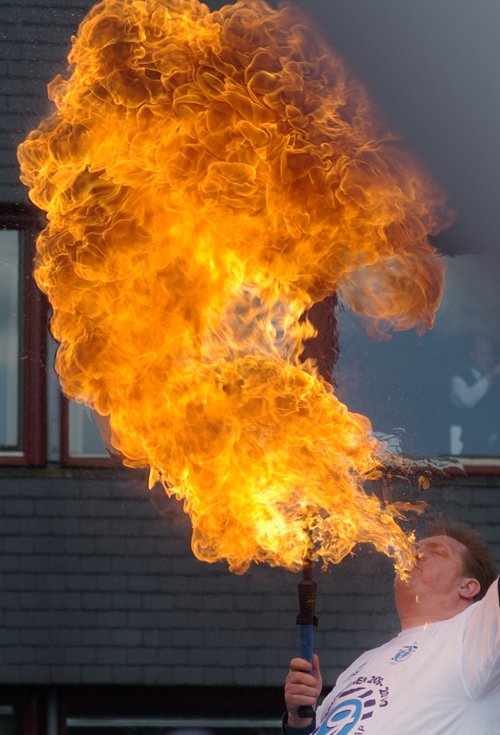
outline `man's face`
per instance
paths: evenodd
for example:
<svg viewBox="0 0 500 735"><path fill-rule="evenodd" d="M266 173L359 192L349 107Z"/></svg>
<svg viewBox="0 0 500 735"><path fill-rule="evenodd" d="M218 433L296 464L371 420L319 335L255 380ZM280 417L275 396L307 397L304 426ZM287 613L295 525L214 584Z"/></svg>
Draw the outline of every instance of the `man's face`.
<svg viewBox="0 0 500 735"><path fill-rule="evenodd" d="M492 343L486 338L477 338L474 347L470 354L471 362L474 367L483 373L489 372L493 367L495 359L494 351Z"/></svg>
<svg viewBox="0 0 500 735"><path fill-rule="evenodd" d="M396 591L403 588L415 595L417 601L422 601L426 595L436 595L453 591L460 587L464 578L463 559L466 552L466 547L455 539L451 537L441 535L423 539L417 543L417 559L407 581L403 582L397 578L395 582Z"/></svg>

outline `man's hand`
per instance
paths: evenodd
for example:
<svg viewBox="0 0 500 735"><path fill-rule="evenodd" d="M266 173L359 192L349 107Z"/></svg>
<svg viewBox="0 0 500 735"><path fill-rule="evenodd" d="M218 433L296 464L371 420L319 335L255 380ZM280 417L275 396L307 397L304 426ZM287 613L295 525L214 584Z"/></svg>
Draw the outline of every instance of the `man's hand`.
<svg viewBox="0 0 500 735"><path fill-rule="evenodd" d="M298 717L298 710L301 705L311 705L315 710L322 688L322 679L319 666L319 660L316 653L313 658L313 664L306 660L301 658L293 658L290 663L290 670L286 678L285 685L285 698L288 714L288 726L295 728L299 728L306 727L311 721L310 717L306 719Z"/></svg>
<svg viewBox="0 0 500 735"><path fill-rule="evenodd" d="M497 364L492 370L487 373L485 377L490 381L494 380L495 379L500 376L500 364Z"/></svg>

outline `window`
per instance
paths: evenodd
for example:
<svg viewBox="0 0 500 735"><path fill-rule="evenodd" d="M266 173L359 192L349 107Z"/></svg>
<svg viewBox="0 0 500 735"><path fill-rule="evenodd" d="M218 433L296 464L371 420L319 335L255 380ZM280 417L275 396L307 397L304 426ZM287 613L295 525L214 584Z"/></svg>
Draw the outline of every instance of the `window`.
<svg viewBox="0 0 500 735"><path fill-rule="evenodd" d="M255 719L245 718L198 718L180 717L176 718L140 719L123 717L125 718L68 718L67 723L67 729L68 735L121 735L134 731L135 735L184 735L238 735L242 732L250 732L254 735L276 735L280 728L280 720L268 718Z"/></svg>
<svg viewBox="0 0 500 735"><path fill-rule="evenodd" d="M83 405L70 401L68 405L68 452L69 456L77 458L94 458L107 456L99 431L94 419L91 411Z"/></svg>
<svg viewBox="0 0 500 735"><path fill-rule="evenodd" d="M62 457L64 465L96 466L107 465L118 460L112 457L106 447L101 436L94 413L85 405L63 399L61 428L62 440Z"/></svg>
<svg viewBox="0 0 500 735"><path fill-rule="evenodd" d="M447 258L448 267L444 299L433 329L420 336L415 331L397 332L388 341L375 341L367 335L359 318L340 305L336 309L336 326L339 338L338 353L334 374L337 395L352 411L362 413L371 419L374 432L388 442L390 449L412 458L457 456L468 466L498 470L500 466L500 366L500 256L491 253L463 255ZM35 236L40 227L29 207L5 205L0 209L0 346L0 464L44 465L47 461L66 465L93 466L111 465L118 462L108 451L101 437L95 415L86 407L63 398L53 368L56 346L49 334L46 301L35 285L32 277ZM323 375L334 354L333 324L324 317L317 322L322 337L318 350ZM324 313L332 313L332 298Z"/></svg>
<svg viewBox="0 0 500 735"><path fill-rule="evenodd" d="M64 716L66 735L123 735L132 733L139 735L236 735L242 732L254 735L275 735L280 729L280 722L283 705L281 689L268 688L228 687L153 687L147 689L142 687L128 688L124 697L122 687L110 687L106 693L89 688L60 689L59 703Z"/></svg>
<svg viewBox="0 0 500 735"><path fill-rule="evenodd" d="M0 704L0 733L3 735L18 735L19 730L14 708L13 706Z"/></svg>
<svg viewBox="0 0 500 735"><path fill-rule="evenodd" d="M45 349L46 311L45 300L35 287L31 275L35 226L34 219L27 208L13 205L8 207L0 207L0 431L0 464L22 464L41 465L45 463Z"/></svg>
<svg viewBox="0 0 500 735"><path fill-rule="evenodd" d="M0 211L0 465L45 465L47 461L72 465L110 465L110 455L104 445L92 414L87 408L63 399L53 367L56 346L48 331L48 310L46 300L37 288L32 277L36 235L40 227L35 214L27 207L16 205L2 205Z"/></svg>
<svg viewBox="0 0 500 735"><path fill-rule="evenodd" d="M452 455L465 458L464 464L496 465L500 456L500 367L496 375L496 366L500 364L500 290L497 285L500 263L498 256L482 254L470 254L449 258L444 298L433 329L420 336L415 331L395 333L389 341L373 341L366 333L357 316L341 308L337 310L340 354L335 369L339 397L354 411L365 414L371 419L374 431L389 442L389 447L410 457L444 457ZM461 395L454 395L457 382L462 390Z"/></svg>
<svg viewBox="0 0 500 735"><path fill-rule="evenodd" d="M2 267L0 271L0 317L1 341L3 348L0 353L0 446L2 451L20 455L22 451L22 399L20 393L22 384L21 337L19 326L22 322L22 306L20 282L20 241L19 232L15 230L2 230L0 234L0 247Z"/></svg>

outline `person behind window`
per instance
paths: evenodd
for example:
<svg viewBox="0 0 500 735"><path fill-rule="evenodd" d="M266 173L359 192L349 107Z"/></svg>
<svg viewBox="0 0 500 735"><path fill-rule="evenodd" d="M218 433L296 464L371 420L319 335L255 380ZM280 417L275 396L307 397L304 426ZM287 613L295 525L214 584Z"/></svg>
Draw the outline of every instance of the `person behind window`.
<svg viewBox="0 0 500 735"><path fill-rule="evenodd" d="M322 687L319 659L315 654L313 665L301 658L292 659L285 685L286 712L283 722L283 734L288 735L360 735L498 735L500 719L500 583L490 551L480 536L462 524L446 524L418 543L416 561L407 581L396 578L394 584L395 603L401 625L401 632L389 642L360 656L338 679L336 685L317 710L315 719L302 719L298 713L300 705L310 705L315 709Z"/></svg>
<svg viewBox="0 0 500 735"><path fill-rule="evenodd" d="M450 387L450 398L453 409L451 432L451 453L470 455L496 455L500 453L500 375L500 364L496 362L493 342L488 336L476 335L468 355L468 363L451 378Z"/></svg>

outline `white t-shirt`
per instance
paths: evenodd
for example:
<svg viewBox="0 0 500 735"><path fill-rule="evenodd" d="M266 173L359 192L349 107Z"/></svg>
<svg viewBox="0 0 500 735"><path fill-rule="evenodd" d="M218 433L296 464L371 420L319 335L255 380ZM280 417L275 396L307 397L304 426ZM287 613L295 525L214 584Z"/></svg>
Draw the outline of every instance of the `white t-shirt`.
<svg viewBox="0 0 500 735"><path fill-rule="evenodd" d="M451 619L405 630L389 642L360 656L339 678L334 688L317 710L315 735L500 735L500 613L498 580L482 599Z"/></svg>

